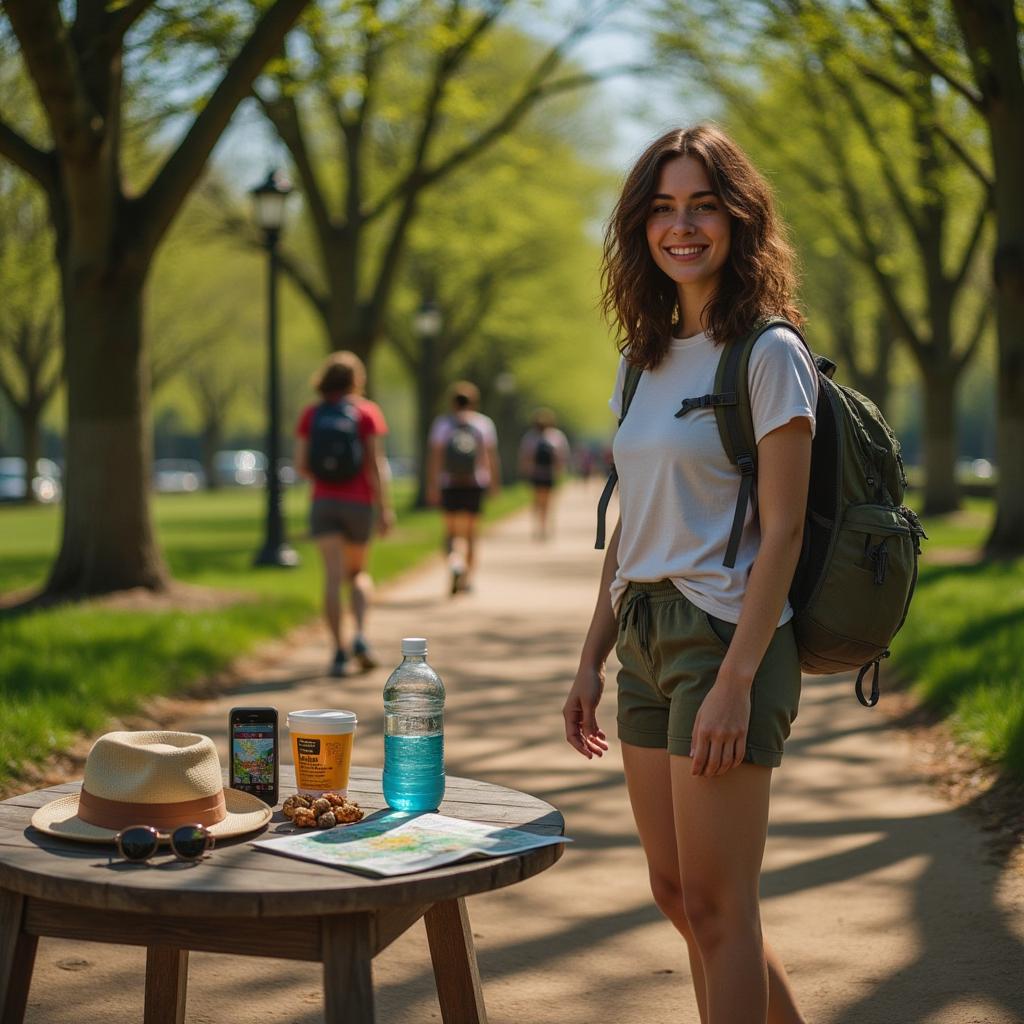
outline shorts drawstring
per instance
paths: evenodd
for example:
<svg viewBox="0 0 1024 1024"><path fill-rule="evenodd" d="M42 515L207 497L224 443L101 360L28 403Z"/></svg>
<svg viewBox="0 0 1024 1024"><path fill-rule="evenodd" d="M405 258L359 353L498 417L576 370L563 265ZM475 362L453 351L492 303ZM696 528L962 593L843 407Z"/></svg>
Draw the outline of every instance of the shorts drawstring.
<svg viewBox="0 0 1024 1024"><path fill-rule="evenodd" d="M631 620L635 630L638 644L645 656L649 656L650 640L650 603L648 590L633 590L629 597L623 615L623 622L624 628L629 628Z"/></svg>

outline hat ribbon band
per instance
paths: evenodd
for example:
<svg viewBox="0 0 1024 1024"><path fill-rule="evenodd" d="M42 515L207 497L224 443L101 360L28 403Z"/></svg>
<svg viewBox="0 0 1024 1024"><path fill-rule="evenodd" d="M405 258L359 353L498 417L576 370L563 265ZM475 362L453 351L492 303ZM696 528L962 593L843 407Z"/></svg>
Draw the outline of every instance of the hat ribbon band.
<svg viewBox="0 0 1024 1024"><path fill-rule="evenodd" d="M150 825L159 829L194 823L209 826L224 820L227 815L225 800L222 790L212 795L186 801L145 803L111 800L91 794L83 787L80 793L78 815L81 820L98 827L120 829L135 825Z"/></svg>

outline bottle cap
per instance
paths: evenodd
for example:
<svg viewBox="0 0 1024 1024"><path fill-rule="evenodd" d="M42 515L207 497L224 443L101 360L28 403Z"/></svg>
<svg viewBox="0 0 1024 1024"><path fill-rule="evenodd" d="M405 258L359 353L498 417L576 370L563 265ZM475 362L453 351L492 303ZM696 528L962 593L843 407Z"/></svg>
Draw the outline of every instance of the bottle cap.
<svg viewBox="0 0 1024 1024"><path fill-rule="evenodd" d="M403 656L425 656L427 653L427 641L425 638L413 637L411 638L403 638L401 642L401 652Z"/></svg>

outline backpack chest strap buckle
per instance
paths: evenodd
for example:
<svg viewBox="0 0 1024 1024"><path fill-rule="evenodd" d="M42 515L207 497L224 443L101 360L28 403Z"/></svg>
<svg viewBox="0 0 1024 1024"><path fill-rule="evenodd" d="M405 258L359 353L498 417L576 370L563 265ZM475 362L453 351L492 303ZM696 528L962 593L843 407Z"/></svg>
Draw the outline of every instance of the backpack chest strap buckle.
<svg viewBox="0 0 1024 1024"><path fill-rule="evenodd" d="M729 406L738 404L735 392L716 394L706 394L701 396L684 399L679 410L674 416L678 419L694 409L705 409L720 406Z"/></svg>

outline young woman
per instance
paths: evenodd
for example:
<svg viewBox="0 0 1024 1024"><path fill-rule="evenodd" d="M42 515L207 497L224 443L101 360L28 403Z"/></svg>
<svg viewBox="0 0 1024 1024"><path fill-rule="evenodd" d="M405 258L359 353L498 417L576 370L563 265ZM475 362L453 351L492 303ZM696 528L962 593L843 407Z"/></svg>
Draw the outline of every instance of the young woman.
<svg viewBox="0 0 1024 1024"><path fill-rule="evenodd" d="M758 883L767 826L770 782L798 708L800 673L787 594L801 544L817 392L816 368L798 336L782 327L761 335L750 356L749 384L758 460L756 502L748 511L734 568L723 566L740 479L722 448L713 407L676 418L682 399L714 392L715 371L724 346L740 341L767 314L802 321L793 301L793 259L773 210L769 187L737 145L714 125L669 131L646 150L628 176L606 235L603 283L605 311L620 330L621 361L610 407L620 416L627 362L644 368L637 389L613 444L620 487L620 518L606 552L598 600L564 712L567 741L585 757L601 756L609 746L595 714L604 688L604 663L614 645L618 658L618 728L629 796L648 865L654 900L686 940L701 1024L802 1024L782 963L761 938Z"/></svg>
<svg viewBox="0 0 1024 1024"><path fill-rule="evenodd" d="M324 566L324 615L335 649L328 673L336 677L345 676L350 657L343 641L341 589L344 582L349 583L355 628L351 654L362 670L372 669L378 662L365 636L366 617L374 582L365 568L375 519L382 536L392 527L395 518L390 498L389 473L382 438L389 432L381 409L363 396L367 374L363 363L353 352L334 352L314 376L313 385L321 400L305 408L297 427L295 465L299 473L312 481L310 531L318 546ZM350 434L357 444L349 446Z"/></svg>

